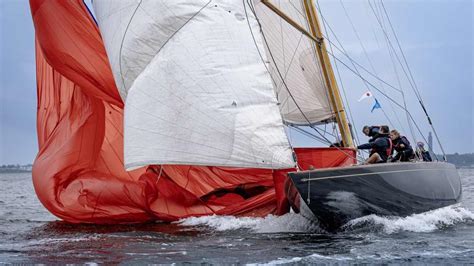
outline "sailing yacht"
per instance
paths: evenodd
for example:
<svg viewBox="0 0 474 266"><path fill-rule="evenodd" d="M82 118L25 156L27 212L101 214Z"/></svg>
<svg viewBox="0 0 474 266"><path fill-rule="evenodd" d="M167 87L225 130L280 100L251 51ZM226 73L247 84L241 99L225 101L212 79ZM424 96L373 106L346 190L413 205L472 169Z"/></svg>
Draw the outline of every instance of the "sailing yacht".
<svg viewBox="0 0 474 266"><path fill-rule="evenodd" d="M461 188L457 171L448 163L410 163L352 167L357 161L350 127L336 81L313 1L188 0L164 1L129 0L125 1L94 0L92 13L82 0L62 2L50 0L30 0L36 35L38 103L38 134L40 149L33 167L33 180L38 197L47 209L65 221L80 223L133 223L151 221L174 221L186 217L216 214L249 216L280 215L290 211L290 204L296 211L305 203L327 229L337 228L350 219L368 214L405 215L453 204L460 200ZM343 147L293 148L286 128L308 127L317 131L317 125L336 123Z"/></svg>

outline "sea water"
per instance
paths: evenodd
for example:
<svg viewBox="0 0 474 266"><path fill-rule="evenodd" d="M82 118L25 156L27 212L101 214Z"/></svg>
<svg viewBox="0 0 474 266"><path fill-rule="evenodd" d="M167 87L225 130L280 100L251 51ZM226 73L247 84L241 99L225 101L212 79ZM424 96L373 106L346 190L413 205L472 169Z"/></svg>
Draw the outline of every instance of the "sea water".
<svg viewBox="0 0 474 266"><path fill-rule="evenodd" d="M73 225L59 221L45 210L36 198L31 181L31 173L0 173L0 262L13 263L111 263L115 264L146 263L231 263L254 264L290 264L313 263L338 264L353 263L447 263L451 264L474 263L474 169L460 169L463 186L463 200L461 204L407 217L383 217L372 215L353 220L346 224L343 231L335 234L326 233L315 222L293 213L278 217L272 215L262 218L239 218L227 216L211 216L185 219L171 224L159 223L113 226Z"/></svg>

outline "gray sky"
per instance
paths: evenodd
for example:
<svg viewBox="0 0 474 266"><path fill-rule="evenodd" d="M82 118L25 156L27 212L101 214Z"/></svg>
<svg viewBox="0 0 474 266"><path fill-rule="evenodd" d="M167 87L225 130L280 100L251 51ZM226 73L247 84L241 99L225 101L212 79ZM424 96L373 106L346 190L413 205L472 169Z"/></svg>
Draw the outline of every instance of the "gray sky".
<svg viewBox="0 0 474 266"><path fill-rule="evenodd" d="M471 0L461 1L452 0L438 1L388 1L384 2L419 88L447 152L474 152L473 137L474 112L473 105L473 27L473 5ZM0 164L17 163L32 163L37 152L36 128L36 92L34 46L34 30L27 0L1 0L0 5ZM398 86L381 30L367 2L368 1L344 1L345 6L355 26L377 74L392 85ZM339 1L319 1L324 16L351 57L368 69L372 69L346 16ZM339 64L339 68L358 131L365 124L388 124L380 109L371 114L372 100L358 102L359 97L367 90L364 84L343 66ZM399 67L402 86L408 98L408 106L426 135L429 130L426 121L402 71ZM376 91L372 90L386 112L397 128L403 131L402 127L408 129L402 112L398 109L392 111L389 102ZM296 145L307 146L313 144L310 140L299 136L293 136ZM386 92L401 102L399 94L386 87ZM338 58L345 59L343 54L334 52ZM334 36L329 35L330 39L335 42ZM398 122L397 118L403 123L401 127ZM378 88L380 83L373 81Z"/></svg>

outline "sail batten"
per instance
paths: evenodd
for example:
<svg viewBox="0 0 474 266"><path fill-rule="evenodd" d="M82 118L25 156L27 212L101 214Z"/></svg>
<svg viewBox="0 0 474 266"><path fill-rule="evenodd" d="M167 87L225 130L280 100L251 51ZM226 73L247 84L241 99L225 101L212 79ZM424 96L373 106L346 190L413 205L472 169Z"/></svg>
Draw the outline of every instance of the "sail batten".
<svg viewBox="0 0 474 266"><path fill-rule="evenodd" d="M262 62L259 52L265 49L259 34L260 28L254 15L246 17L244 8L250 8L241 1L119 1L95 0L94 6L98 22L110 60L115 79L125 103L124 131L125 166L129 169L151 164L204 165L278 169L294 167L292 152L284 128L270 74ZM252 35L259 36L253 40Z"/></svg>

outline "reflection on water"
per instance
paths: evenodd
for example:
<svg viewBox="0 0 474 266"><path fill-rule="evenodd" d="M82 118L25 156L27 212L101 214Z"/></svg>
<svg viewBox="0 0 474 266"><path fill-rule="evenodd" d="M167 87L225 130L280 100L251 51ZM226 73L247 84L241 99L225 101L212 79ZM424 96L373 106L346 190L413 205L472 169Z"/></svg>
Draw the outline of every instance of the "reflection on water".
<svg viewBox="0 0 474 266"><path fill-rule="evenodd" d="M153 263L191 262L218 263L331 263L338 262L379 263L383 262L400 263L408 262L457 264L472 262L474 258L474 206L474 170L462 170L464 197L462 206L450 207L404 218L369 216L352 221L346 226L346 231L336 234L325 234L312 222L293 213L280 217L270 216L263 218L242 218L213 216L187 219L174 223L152 223L136 225L78 225L58 221L43 208L34 195L30 173L0 174L0 262L23 263Z"/></svg>

